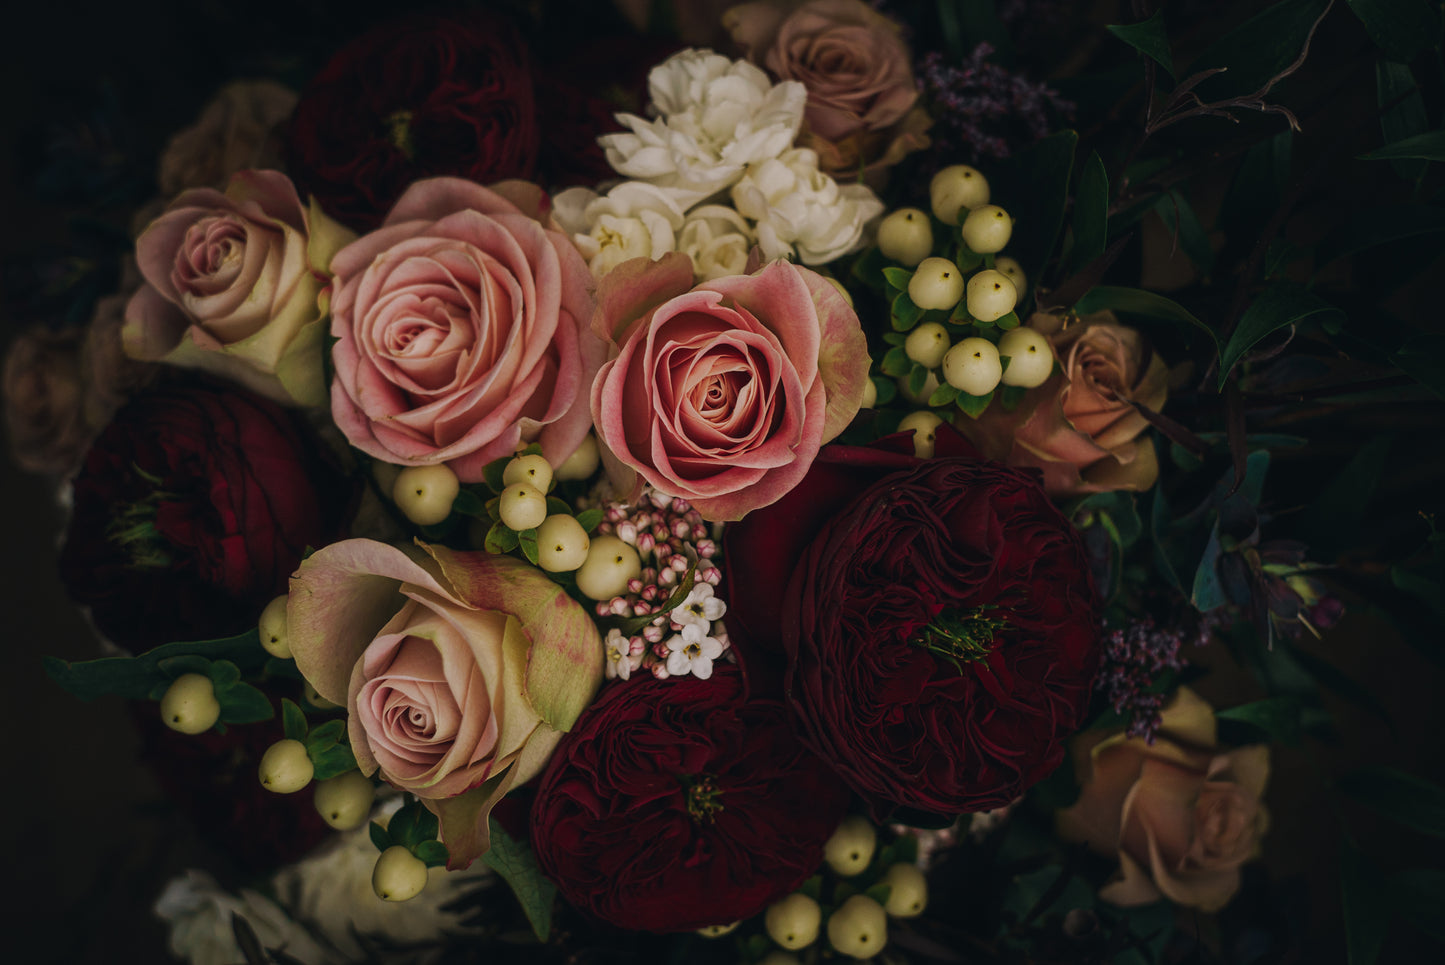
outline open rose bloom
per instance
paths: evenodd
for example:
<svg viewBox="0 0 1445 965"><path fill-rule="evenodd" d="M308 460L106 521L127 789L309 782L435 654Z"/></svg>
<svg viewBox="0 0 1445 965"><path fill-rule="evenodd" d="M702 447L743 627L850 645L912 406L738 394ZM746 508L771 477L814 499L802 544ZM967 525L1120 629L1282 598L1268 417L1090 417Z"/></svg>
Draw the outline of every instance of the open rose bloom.
<svg viewBox="0 0 1445 965"><path fill-rule="evenodd" d="M1225 906L1240 887L1240 865L1255 857L1269 818L1261 800L1269 772L1268 747L1259 745L1224 752L1216 748L1216 719L1209 705L1187 688L1181 688L1170 706L1163 711L1160 737L1151 745L1142 738L1109 737L1090 746L1082 739L1076 746L1077 770L1085 779L1078 802L1058 815L1058 831L1065 840L1081 842L1103 855L1118 855L1120 875L1100 891L1101 898L1125 907L1149 904L1162 898L1212 914Z"/></svg>
<svg viewBox="0 0 1445 965"><path fill-rule="evenodd" d="M489 811L504 795L540 772L556 745L594 695L603 677L601 638L589 615L543 572L513 558L433 547L415 554L371 540L355 539L329 545L306 560L292 579L287 624L297 666L322 697L347 707L351 746L361 769L421 798L438 817L452 868L465 866L489 848Z"/></svg>

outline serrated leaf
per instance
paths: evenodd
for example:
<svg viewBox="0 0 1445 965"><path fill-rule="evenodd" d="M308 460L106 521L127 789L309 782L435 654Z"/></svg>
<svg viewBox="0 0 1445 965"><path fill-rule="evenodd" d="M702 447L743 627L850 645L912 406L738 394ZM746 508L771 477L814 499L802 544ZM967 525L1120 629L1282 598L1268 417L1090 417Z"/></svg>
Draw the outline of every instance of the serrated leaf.
<svg viewBox="0 0 1445 965"><path fill-rule="evenodd" d="M1097 152L1092 152L1083 166L1075 199L1072 224L1073 234L1073 246L1070 259L1073 271L1078 271L1103 254L1107 243L1109 192L1108 178L1102 161ZM1110 27L1111 33L1118 30L1114 27Z"/></svg>
<svg viewBox="0 0 1445 965"><path fill-rule="evenodd" d="M955 403L961 411L975 419L985 411L995 395L992 391L982 396L977 396L959 391Z"/></svg>
<svg viewBox="0 0 1445 965"><path fill-rule="evenodd" d="M498 520L488 531L484 540L484 547L488 553L501 554L509 553L519 545L518 534Z"/></svg>
<svg viewBox="0 0 1445 965"><path fill-rule="evenodd" d="M348 742L331 744L313 753L309 753L315 771L314 780L327 780L356 769L358 765Z"/></svg>
<svg viewBox="0 0 1445 965"><path fill-rule="evenodd" d="M421 841L413 850L413 854L429 867L444 867L449 859L448 849L439 841L435 840Z"/></svg>
<svg viewBox="0 0 1445 965"><path fill-rule="evenodd" d="M517 533L518 544L527 560L535 566L539 561L539 556L537 544L537 532L534 527Z"/></svg>
<svg viewBox="0 0 1445 965"><path fill-rule="evenodd" d="M605 517L602 509L594 507L583 511L577 514L576 518L579 525L586 533L591 534Z"/></svg>
<svg viewBox="0 0 1445 965"><path fill-rule="evenodd" d="M490 818L491 847L482 857L484 862L506 881L518 899L539 941L546 942L551 930L552 908L557 888L542 875L536 864L535 856L526 843L511 837L495 819Z"/></svg>
<svg viewBox="0 0 1445 965"><path fill-rule="evenodd" d="M884 355L879 364L881 371L885 374L895 378L906 375L912 364L901 345L888 350Z"/></svg>
<svg viewBox="0 0 1445 965"><path fill-rule="evenodd" d="M271 719L275 716L275 710L269 698L257 688L245 683L237 683L224 692L216 695L220 708L220 722L228 724L244 724L255 723Z"/></svg>
<svg viewBox="0 0 1445 965"><path fill-rule="evenodd" d="M299 705L288 698L282 698L281 703L283 730L285 738L300 741L306 738L309 726L305 713Z"/></svg>
<svg viewBox="0 0 1445 965"><path fill-rule="evenodd" d="M1275 331L1324 313L1339 313L1338 309L1301 287L1286 283L1272 286L1256 297L1245 311L1229 340L1221 352L1218 383L1222 389L1234 367L1246 352Z"/></svg>
<svg viewBox="0 0 1445 965"><path fill-rule="evenodd" d="M906 291L914 273L912 270L891 266L882 269L882 275L889 286L900 291Z"/></svg>
<svg viewBox="0 0 1445 965"><path fill-rule="evenodd" d="M941 383L928 398L927 403L930 407L938 407L951 405L955 400L958 394L958 389L947 383Z"/></svg>
<svg viewBox="0 0 1445 965"><path fill-rule="evenodd" d="M1420 777L1387 767L1365 767L1341 778L1338 785L1341 791L1360 803L1409 828L1436 837L1445 837L1445 789Z"/></svg>
<svg viewBox="0 0 1445 965"><path fill-rule="evenodd" d="M1153 60L1173 77L1174 70L1170 48L1161 8L1145 21L1127 25L1109 25L1105 28L1112 34L1145 56Z"/></svg>
<svg viewBox="0 0 1445 965"><path fill-rule="evenodd" d="M393 845L389 831L377 822L374 821L369 824L369 836L374 846L379 852L383 852Z"/></svg>
<svg viewBox="0 0 1445 965"><path fill-rule="evenodd" d="M906 332L914 328L922 317L924 310L915 304L906 291L898 294L891 303L890 321L893 331Z"/></svg>
<svg viewBox="0 0 1445 965"><path fill-rule="evenodd" d="M1205 334L1218 346L1218 337L1214 330L1175 302L1161 295L1140 289L1110 286L1097 286L1077 302L1073 309L1083 315L1105 310L1192 326Z"/></svg>

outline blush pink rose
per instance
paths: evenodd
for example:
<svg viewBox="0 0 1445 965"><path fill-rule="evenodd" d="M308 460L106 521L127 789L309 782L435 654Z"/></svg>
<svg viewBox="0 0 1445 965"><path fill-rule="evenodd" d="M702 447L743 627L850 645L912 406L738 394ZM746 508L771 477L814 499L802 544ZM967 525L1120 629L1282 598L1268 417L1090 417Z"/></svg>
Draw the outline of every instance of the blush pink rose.
<svg viewBox="0 0 1445 965"><path fill-rule="evenodd" d="M425 547L426 556L362 538L328 545L303 562L292 579L288 608L288 630L297 666L321 696L348 707L350 744L361 769L421 798L438 817L453 867L463 866L487 849L489 809L509 791L537 774L600 686L603 670L601 638L589 614L541 571L510 557Z"/></svg>
<svg viewBox="0 0 1445 965"><path fill-rule="evenodd" d="M779 260L752 274L723 277L694 286L691 261L675 251L654 262L640 258L620 265L600 281L594 330L615 347L615 357L600 369L592 389L592 414L600 440L622 468L635 498L644 482L665 495L685 498L708 519L728 522L777 500L804 476L821 446L844 429L860 408L869 365L867 346L857 315L827 279L811 270Z"/></svg>
<svg viewBox="0 0 1445 965"><path fill-rule="evenodd" d="M547 200L534 186L511 181L490 189L455 177L416 182L403 194L380 227L340 251L331 262L336 288L331 310L335 375L331 393L333 418L354 446L381 460L402 465L448 464L464 482L481 480L484 465L535 441L554 466L574 452L590 428L586 390L603 359L604 346L587 328L593 307L588 266L564 235L538 220Z"/></svg>

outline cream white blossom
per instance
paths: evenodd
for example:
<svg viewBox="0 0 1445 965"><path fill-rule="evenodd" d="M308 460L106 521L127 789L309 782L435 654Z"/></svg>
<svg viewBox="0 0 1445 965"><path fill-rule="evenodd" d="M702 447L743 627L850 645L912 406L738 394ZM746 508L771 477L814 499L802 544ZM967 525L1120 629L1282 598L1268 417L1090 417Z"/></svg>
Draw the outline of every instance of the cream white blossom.
<svg viewBox="0 0 1445 965"><path fill-rule="evenodd" d="M631 672L642 664L642 647L633 647L633 642L616 628L612 628L604 641L604 651L605 659L604 668L607 679L629 680ZM635 655L633 649L638 651Z"/></svg>
<svg viewBox="0 0 1445 965"><path fill-rule="evenodd" d="M855 250L863 244L866 224L883 212L884 206L867 186L859 184L841 185L819 169L817 153L808 149L790 149L778 157L754 163L732 189L732 199L739 213L755 221L758 241L766 258L795 257L805 265L820 265Z"/></svg>
<svg viewBox="0 0 1445 965"><path fill-rule="evenodd" d="M665 190L644 182L626 181L601 196L587 188L571 188L561 192L554 198L554 217L587 261L593 276L599 278L624 261L639 257L656 259L676 248L676 233L684 224L683 210Z"/></svg>
<svg viewBox="0 0 1445 965"><path fill-rule="evenodd" d="M698 206L689 211L677 239L677 250L687 254L692 262L695 275L699 281L710 281L720 277L745 273L749 253L756 240L756 236L748 222L731 206L712 204Z"/></svg>
<svg viewBox="0 0 1445 965"><path fill-rule="evenodd" d="M699 679L708 679L712 674L713 661L722 655L725 647L723 642L712 636L685 632L694 628L688 626L683 634L675 635L666 642L669 653L666 663L666 669L671 676L691 675Z"/></svg>
<svg viewBox="0 0 1445 965"><path fill-rule="evenodd" d="M684 210L735 184L749 165L777 157L791 146L800 128L807 97L805 86L793 80L773 85L761 69L742 60L735 61L705 49L685 49L652 69L648 78L654 120L624 113L615 116L629 131L598 138L613 169L625 177L649 182L666 190Z"/></svg>
<svg viewBox="0 0 1445 965"><path fill-rule="evenodd" d="M686 598L669 613L673 622L683 627L697 626L706 631L710 630L712 622L721 618L726 612L727 608L725 602L716 596L713 586L699 581L691 590Z"/></svg>

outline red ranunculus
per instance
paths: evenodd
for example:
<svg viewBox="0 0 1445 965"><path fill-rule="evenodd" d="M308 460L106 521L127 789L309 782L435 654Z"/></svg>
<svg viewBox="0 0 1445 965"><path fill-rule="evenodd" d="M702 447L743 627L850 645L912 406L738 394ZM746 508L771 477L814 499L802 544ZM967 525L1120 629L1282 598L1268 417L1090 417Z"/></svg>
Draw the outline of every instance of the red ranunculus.
<svg viewBox="0 0 1445 965"><path fill-rule="evenodd" d="M314 458L315 445L304 440L289 414L275 404L237 388L196 384L161 388L138 397L120 411L90 449L74 486L74 507L60 559L61 577L74 599L90 606L95 625L114 642L138 651L169 642L231 635L253 626L266 601L287 589L287 580L308 546L320 547L336 535L331 524L348 502L341 483Z"/></svg>
<svg viewBox="0 0 1445 965"><path fill-rule="evenodd" d="M482 183L533 176L540 141L531 71L525 46L507 22L478 12L461 18L413 17L383 25L341 49L308 86L287 131L288 166L303 193L313 194L327 213L360 232L374 228L408 185L427 176L457 175Z"/></svg>
<svg viewBox="0 0 1445 965"><path fill-rule="evenodd" d="M804 748L790 730L783 705L776 700L746 699L740 672L721 666L711 678L643 679L606 689L561 742L537 791L530 824L538 865L569 901L593 915L622 928L658 932L683 931L745 919L795 889L819 867L824 844L842 818L849 794L827 765Z"/></svg>
<svg viewBox="0 0 1445 965"><path fill-rule="evenodd" d="M727 528L727 629L757 689L766 689L770 666L787 659L783 683L793 718L805 743L825 758L880 817L901 808L938 815L995 808L1011 801L1062 761L1065 740L1082 723L1099 660L1099 606L1081 539L1046 496L1035 475L977 459L956 434L940 432L938 457L924 462L890 448L826 447L806 478L784 498Z"/></svg>

